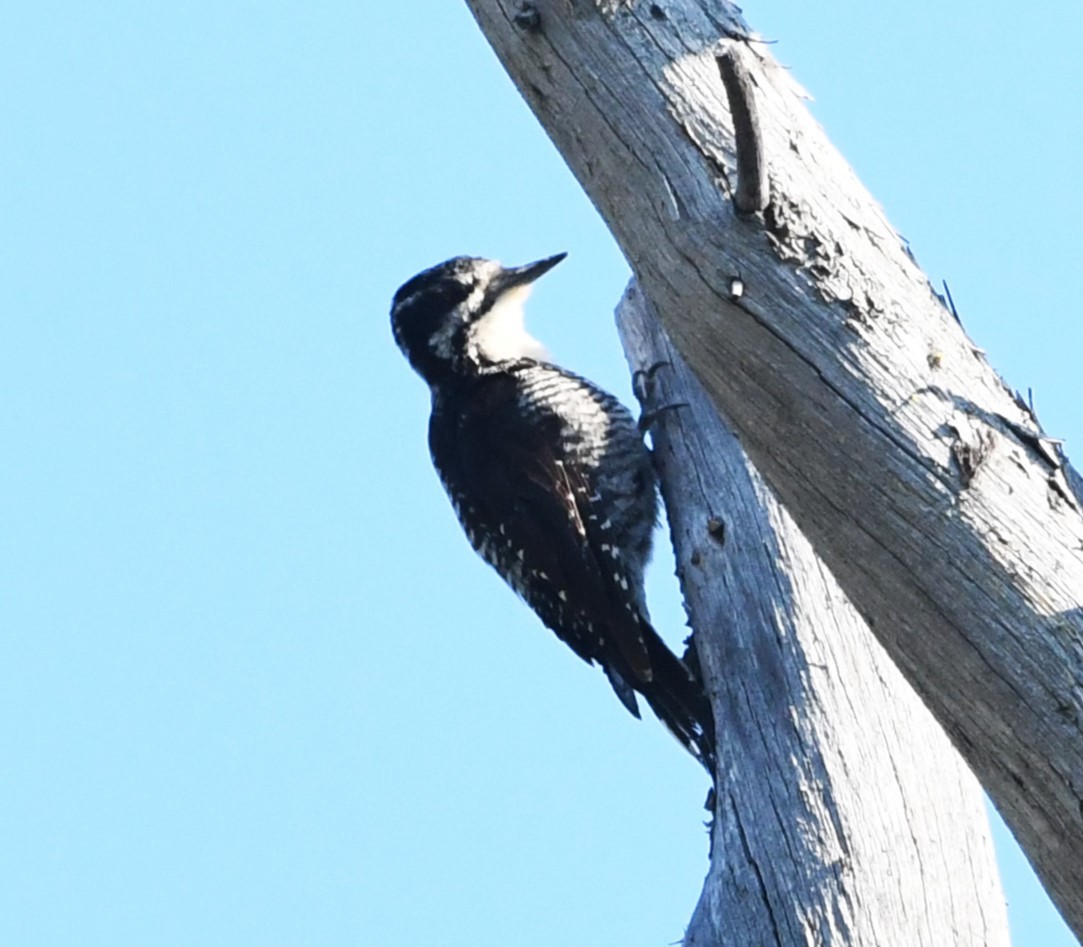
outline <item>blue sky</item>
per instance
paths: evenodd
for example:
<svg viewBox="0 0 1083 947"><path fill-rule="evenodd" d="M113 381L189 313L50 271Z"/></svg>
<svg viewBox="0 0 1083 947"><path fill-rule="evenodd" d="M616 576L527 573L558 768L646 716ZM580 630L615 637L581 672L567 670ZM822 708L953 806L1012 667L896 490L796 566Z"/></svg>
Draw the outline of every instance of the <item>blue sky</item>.
<svg viewBox="0 0 1083 947"><path fill-rule="evenodd" d="M532 325L560 360L628 398L625 369L610 315L629 273L606 230L499 67L462 3L63 3L7 4L0 36L0 429L6 461L0 471L0 943L16 945L582 944L661 945L679 939L706 870L702 775L653 721L630 720L600 675L575 660L469 551L429 465L424 437L428 394L392 346L386 312L392 291L419 268L462 252L522 262L567 249L571 257L537 288ZM974 2L815 5L782 0L746 6L746 14L815 97L814 110L936 282L947 277L967 328L1014 387L1030 388L1048 432L1079 444L1077 234L1081 132L1060 105L1083 87L1083 8L1054 0L1037 24ZM996 831L1016 945L1052 947L1074 943L1001 828ZM657 624L679 634L683 620L664 553L648 585Z"/></svg>

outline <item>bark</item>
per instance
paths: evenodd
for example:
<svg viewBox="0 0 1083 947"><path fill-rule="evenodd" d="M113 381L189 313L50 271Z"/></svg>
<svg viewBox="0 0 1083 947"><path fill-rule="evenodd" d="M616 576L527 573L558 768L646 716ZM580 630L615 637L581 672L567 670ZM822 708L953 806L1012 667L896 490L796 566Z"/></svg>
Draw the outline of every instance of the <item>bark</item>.
<svg viewBox="0 0 1083 947"><path fill-rule="evenodd" d="M1007 922L980 788L933 718L880 647L805 539L760 477L650 313L641 293L633 289L623 299L617 318L633 370L654 370L652 437L684 596L718 725L720 770L715 802L710 871L684 942L688 945L791 945L820 944L985 947L1009 944Z"/></svg>
<svg viewBox="0 0 1083 947"><path fill-rule="evenodd" d="M1077 936L1083 934L1083 534L1079 481L1023 403L1008 390L942 303L904 245L803 106L799 89L750 35L736 8L722 0L467 0L490 43L614 234L671 339L737 432L747 452L897 665L926 702L991 796ZM724 85L718 57L729 58Z"/></svg>

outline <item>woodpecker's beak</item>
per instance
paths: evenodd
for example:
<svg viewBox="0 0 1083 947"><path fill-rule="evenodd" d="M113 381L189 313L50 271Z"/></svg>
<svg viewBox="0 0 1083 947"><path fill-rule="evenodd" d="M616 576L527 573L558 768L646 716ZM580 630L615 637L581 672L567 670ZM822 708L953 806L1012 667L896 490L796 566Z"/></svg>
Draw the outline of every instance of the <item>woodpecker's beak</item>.
<svg viewBox="0 0 1083 947"><path fill-rule="evenodd" d="M559 263L566 257L568 253L560 253L556 255L518 267L505 268L493 281L493 288L500 294L513 288L531 284Z"/></svg>

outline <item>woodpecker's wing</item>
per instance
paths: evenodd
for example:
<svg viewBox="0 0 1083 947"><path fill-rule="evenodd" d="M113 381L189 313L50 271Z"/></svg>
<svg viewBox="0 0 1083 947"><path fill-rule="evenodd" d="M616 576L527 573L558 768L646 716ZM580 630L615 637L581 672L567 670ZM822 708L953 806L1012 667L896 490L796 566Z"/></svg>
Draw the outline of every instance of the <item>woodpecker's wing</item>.
<svg viewBox="0 0 1083 947"><path fill-rule="evenodd" d="M504 374L480 379L452 410L436 403L429 430L432 457L472 545L534 609L541 620L585 660L597 660L605 667L623 665L635 680L650 681L653 672L640 617L629 590L630 580L602 525L591 515L590 504L593 488L587 472L561 452L561 420L552 413L536 409L526 418L519 404L516 380Z"/></svg>

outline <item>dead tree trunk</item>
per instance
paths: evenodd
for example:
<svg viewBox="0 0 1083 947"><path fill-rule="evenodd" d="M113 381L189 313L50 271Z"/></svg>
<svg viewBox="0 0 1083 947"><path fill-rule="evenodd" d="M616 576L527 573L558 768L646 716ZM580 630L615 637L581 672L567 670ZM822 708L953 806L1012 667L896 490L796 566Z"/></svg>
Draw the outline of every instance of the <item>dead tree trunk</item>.
<svg viewBox="0 0 1083 947"><path fill-rule="evenodd" d="M1004 385L944 306L876 205L806 111L791 80L750 36L736 8L723 0L467 0L490 43L613 232L671 338L736 431L752 459L910 683L916 688L990 794L1077 936L1083 933L1083 525L1077 478L1026 408Z"/></svg>
<svg viewBox="0 0 1083 947"><path fill-rule="evenodd" d="M1008 927L980 787L920 700L904 680L755 470L686 365L672 349L638 290L628 291L617 316L629 362L636 371L654 366L653 403L680 407L658 412L651 431L682 587L718 726L720 769L713 828L710 871L684 942L687 946L821 944L986 947L1008 944Z"/></svg>

